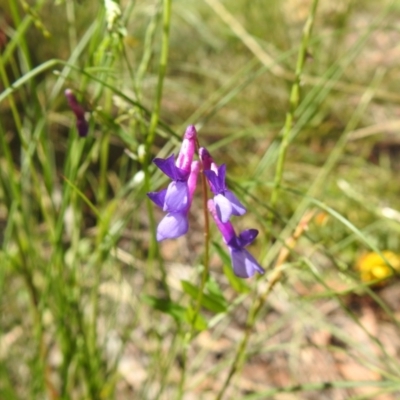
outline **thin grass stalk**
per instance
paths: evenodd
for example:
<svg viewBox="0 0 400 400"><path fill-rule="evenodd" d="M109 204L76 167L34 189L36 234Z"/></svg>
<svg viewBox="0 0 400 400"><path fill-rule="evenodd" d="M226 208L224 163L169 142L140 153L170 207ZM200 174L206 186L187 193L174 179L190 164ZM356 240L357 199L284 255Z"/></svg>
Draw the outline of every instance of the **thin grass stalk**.
<svg viewBox="0 0 400 400"><path fill-rule="evenodd" d="M66 0L65 4L66 14L66 18L68 27L68 31L70 50L72 54L77 45L77 38L76 25L75 10L74 1L72 0Z"/></svg>
<svg viewBox="0 0 400 400"><path fill-rule="evenodd" d="M158 79L155 99L148 132L146 140L146 149L148 150L147 155L154 141L160 115L164 80L166 73L168 61L169 47L169 39L171 16L171 8L172 0L163 0L163 25L162 44L159 64L158 73Z"/></svg>
<svg viewBox="0 0 400 400"><path fill-rule="evenodd" d="M379 387L383 388L385 394L386 393L399 389L399 382L394 383L391 381L382 381L370 380L350 381L346 380L344 381L333 381L325 382L307 383L285 386L262 391L243 397L242 400L263 400L282 393L294 393L314 391L322 392L322 391L336 388L347 389L371 387L375 388ZM368 394L366 398L371 399L371 394ZM351 398L355 400L355 397Z"/></svg>
<svg viewBox="0 0 400 400"><path fill-rule="evenodd" d="M180 333L180 325L178 331L173 337L168 354L163 360L161 360L163 364L161 368L161 380L159 390L154 398L157 399L161 398L161 395L165 389L168 383L169 375L172 369L173 365L176 360L177 352L181 349L182 345L181 340L182 336Z"/></svg>
<svg viewBox="0 0 400 400"><path fill-rule="evenodd" d="M11 227L12 234L16 243L20 257L19 263L14 261L15 268L21 276L27 289L32 317L32 322L38 346L37 350L39 357L39 361L44 372L42 384L46 389L50 399L54 399L55 390L48 376L48 367L46 357L46 350L43 335L44 330L40 308L40 297L39 292L34 283L33 274L27 258L28 251L27 248L30 242L27 238L23 236L25 232L29 232L26 225L27 219L22 216L22 195L20 186L15 183L19 180L15 177L14 170L14 163L9 145L5 140L5 135L1 126L0 136L1 144L1 148L4 153L8 165L7 170L10 175L7 180L7 184L10 184L11 188L12 196L8 205L9 224L16 225ZM6 181L1 173L1 182L5 193L7 192ZM5 253L7 254L7 240L4 244Z"/></svg>
<svg viewBox="0 0 400 400"><path fill-rule="evenodd" d="M292 87L289 101L290 105L289 110L286 115L285 125L283 129L281 145L280 146L274 182L274 187L271 195L270 204L271 208L275 208L278 199L280 187L282 181L284 166L287 150L289 145L291 132L295 115L300 99L300 84L305 62L307 56L308 46L310 39L315 18L317 8L319 0L313 0L309 14L303 30L302 38L298 55L295 73L295 79ZM273 214L271 214L271 221L272 223Z"/></svg>
<svg viewBox="0 0 400 400"><path fill-rule="evenodd" d="M342 135L337 142L334 148L331 152L326 162L317 175L306 195L296 209L293 215L284 228L280 236L281 238L285 238L290 232L292 228L299 220L311 203L316 201L315 199L329 175L339 160L344 150L347 143L348 136L358 125L372 99L379 82L382 78L383 71L378 69L371 83L370 87L366 89L358 105L351 118L347 124ZM281 243L278 241L270 248L266 257L271 260L275 257L280 250ZM375 249L378 253L379 249Z"/></svg>
<svg viewBox="0 0 400 400"><path fill-rule="evenodd" d="M163 0L163 25L162 44L158 72L158 81L156 90L156 94L153 106L148 133L146 138L145 147L146 148L143 166L145 177L144 183L146 192L150 192L150 186L151 176L149 167L150 163L151 148L154 141L158 124L160 118L161 104L163 92L163 86L167 68L169 48L169 39L171 15L171 8L172 0ZM167 274L163 262L160 258L156 238L156 226L154 214L150 199L146 199L147 208L150 222L151 239L149 248L148 267L146 270L147 283L153 274L154 258L158 258L158 261L161 273L161 280L166 294L169 298L169 289L166 278Z"/></svg>
<svg viewBox="0 0 400 400"><path fill-rule="evenodd" d="M23 192L40 188L40 184L37 173L32 161L32 157L36 147L38 138L25 140L23 132L23 124L13 95L10 92L9 102L17 132L22 147L21 162L21 174L17 179L14 175L14 164L11 149L4 139L4 130L0 133L3 149L8 165L7 171L11 176L11 188L13 195L8 212L14 209L15 215L8 221L12 221L17 225L13 230L20 258L20 265L16 265L16 269L21 274L29 295L34 331L38 345L39 362L43 370L42 383L48 394L50 399L55 399L56 392L49 378L49 368L47 364L47 354L43 336L44 330L40 306L41 296L34 282L33 271L35 249L31 239L31 227L29 223L31 214L31 202L27 203L23 202ZM30 70L31 66L29 51L23 35L20 35L19 45L26 64L21 67ZM5 88L11 87L5 68L7 57L0 57L0 75ZM18 7L12 0L9 4L14 21L17 27L21 22ZM30 89L35 93L35 82L30 80ZM16 61L11 57L10 61L15 73ZM36 186L32 187L30 177L34 180ZM43 202L39 202L43 211ZM14 182L20 181L19 186Z"/></svg>
<svg viewBox="0 0 400 400"><path fill-rule="evenodd" d="M328 94L335 90L342 91L346 93L353 93L360 94L364 93L365 88L360 86L344 83L338 81L341 77L346 69L360 53L367 41L375 31L379 28L390 9L389 4L376 19L366 28L364 33L359 37L355 44L350 47L342 58L328 68L322 77L315 78L308 76L303 73L301 77L301 83L305 83L312 84L313 86L299 105L295 114L295 124L291 131L289 143L295 138L316 112L316 108L327 98ZM275 140L269 147L261 159L257 168L255 174L261 173L272 166L274 162L278 157L277 153L278 145ZM381 94L387 99L392 97Z"/></svg>
<svg viewBox="0 0 400 400"><path fill-rule="evenodd" d="M149 68L150 62L153 52L152 50L158 24L161 13L161 9L160 5L158 5L150 19L150 21L146 30L144 42L144 49L142 57L139 65L137 69L136 76L132 79L134 88L138 102L142 102L143 98L142 88L142 84L144 77L146 73ZM140 116L139 121L140 126L143 134L146 132L147 128L145 121L146 114L142 108L137 107L138 112Z"/></svg>

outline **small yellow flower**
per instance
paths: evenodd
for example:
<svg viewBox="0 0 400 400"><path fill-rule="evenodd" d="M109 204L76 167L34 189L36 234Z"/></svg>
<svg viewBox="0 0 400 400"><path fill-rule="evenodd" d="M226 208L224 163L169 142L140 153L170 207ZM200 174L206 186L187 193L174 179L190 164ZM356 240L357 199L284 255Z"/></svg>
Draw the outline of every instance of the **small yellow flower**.
<svg viewBox="0 0 400 400"><path fill-rule="evenodd" d="M389 277L393 275L393 270L396 272L400 272L400 256L391 251L386 250L381 253L385 258L391 265L393 269L389 267L386 262L378 253L372 252L366 254L362 256L357 260L356 269L359 270L361 279L364 282L370 282L376 280L381 280Z"/></svg>

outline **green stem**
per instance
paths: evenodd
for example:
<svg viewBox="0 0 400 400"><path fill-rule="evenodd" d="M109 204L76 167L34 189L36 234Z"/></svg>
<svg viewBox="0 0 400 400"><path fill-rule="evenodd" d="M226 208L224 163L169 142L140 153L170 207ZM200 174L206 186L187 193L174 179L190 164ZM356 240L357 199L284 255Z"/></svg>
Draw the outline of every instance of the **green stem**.
<svg viewBox="0 0 400 400"><path fill-rule="evenodd" d="M290 96L290 107L286 117L285 124L283 129L281 145L280 145L273 190L271 196L270 204L273 209L275 207L278 199L280 186L281 185L285 160L287 151L290 141L290 136L293 125L294 116L300 101L300 87L301 77L307 55L308 44L310 39L318 2L318 0L313 0L309 14L303 30L303 34L297 60L294 83L293 83ZM271 214L271 223L273 217Z"/></svg>
<svg viewBox="0 0 400 400"><path fill-rule="evenodd" d="M150 121L150 124L145 144L146 148L143 165L143 169L145 173L145 191L147 192L151 191L150 184L151 177L149 168L150 164L150 160L151 148L154 141L157 128L160 117L161 103L162 99L164 79L166 74L168 60L169 46L169 37L171 14L171 6L172 0L163 0L163 27L162 44L158 74L158 81L154 103ZM153 270L153 259L158 256L158 248L156 238L156 225L152 206L149 199L147 199L147 206L150 223L150 231L152 232L152 236L149 251L149 268L147 270L147 278L151 277ZM162 276L161 278L164 289L169 298L169 292L168 285L166 281L166 276L167 276L164 265L161 259L159 261L159 265Z"/></svg>
<svg viewBox="0 0 400 400"><path fill-rule="evenodd" d="M168 60L169 46L169 38L171 14L171 6L172 0L163 0L163 26L162 45L159 66L158 82L156 92L156 96L151 117L149 129L146 141L146 155L148 160L150 150L155 138L156 130L160 116L161 103L163 91L164 78L165 78Z"/></svg>
<svg viewBox="0 0 400 400"><path fill-rule="evenodd" d="M208 193L207 181L203 172L202 175L203 208L205 221L204 236L205 242L204 265L201 277L200 285L196 301L196 305L193 314L190 331L185 334L183 339L182 368L181 378L179 384L178 394L177 398L182 400L184 392L184 387L186 379L187 365L187 354L190 343L195 335L196 329L196 322L200 312L203 299L204 290L209 274L209 240L210 236L209 217L207 209Z"/></svg>

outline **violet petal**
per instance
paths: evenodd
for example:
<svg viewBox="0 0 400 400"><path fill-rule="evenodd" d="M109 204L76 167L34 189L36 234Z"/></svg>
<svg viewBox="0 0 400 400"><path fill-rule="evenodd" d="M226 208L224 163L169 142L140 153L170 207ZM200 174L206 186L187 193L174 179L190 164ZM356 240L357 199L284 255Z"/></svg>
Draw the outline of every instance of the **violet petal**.
<svg viewBox="0 0 400 400"><path fill-rule="evenodd" d="M223 237L224 242L229 245L232 241L233 245L234 245L238 246L237 242L237 238L232 224L230 221L223 223L218 217L216 207L214 201L215 200L209 199L207 202L208 209L210 212L217 226Z"/></svg>
<svg viewBox="0 0 400 400"><path fill-rule="evenodd" d="M189 191L187 182L175 181L169 184L165 198L163 210L170 212L175 212L184 211L187 207L189 203Z"/></svg>
<svg viewBox="0 0 400 400"><path fill-rule="evenodd" d="M213 160L210 154L206 148L202 147L199 150L199 156L203 164L203 167L204 171L209 170L211 169L211 165L213 162Z"/></svg>
<svg viewBox="0 0 400 400"><path fill-rule="evenodd" d="M225 192L225 196L230 202L232 206L232 214L238 216L245 214L247 210L246 209L236 196L230 190L226 190Z"/></svg>
<svg viewBox="0 0 400 400"><path fill-rule="evenodd" d="M187 233L188 229L188 219L186 213L180 212L174 213L169 213L162 219L157 228L157 233L156 237L157 241L161 241L167 239L174 239L179 237Z"/></svg>
<svg viewBox="0 0 400 400"><path fill-rule="evenodd" d="M233 269L236 276L243 278L248 278L253 276L258 271L261 275L266 271L262 268L251 254L245 249L239 250L234 249L230 248L231 257Z"/></svg>
<svg viewBox="0 0 400 400"><path fill-rule="evenodd" d="M218 167L218 185L220 192L223 192L226 188L225 182L226 174L226 166L227 165L223 164Z"/></svg>
<svg viewBox="0 0 400 400"><path fill-rule="evenodd" d="M244 247L250 244L254 241L258 234L259 233L257 229L249 229L242 231L239 235L238 240L240 244L241 247Z"/></svg>
<svg viewBox="0 0 400 400"><path fill-rule="evenodd" d="M155 204L161 208L164 208L164 204L167 191L167 189L164 189L158 192L151 192L147 193L147 195Z"/></svg>
<svg viewBox="0 0 400 400"><path fill-rule="evenodd" d="M204 175L205 175L210 186L211 190L215 195L219 194L218 187L218 179L217 175L214 171L210 170L204 170Z"/></svg>
<svg viewBox="0 0 400 400"><path fill-rule="evenodd" d="M225 164L222 164L218 169L218 173L210 169L211 170L205 170L204 173L210 185L211 190L215 195L220 194L225 194L226 187L225 182L226 168Z"/></svg>
<svg viewBox="0 0 400 400"><path fill-rule="evenodd" d="M171 156L166 159L156 158L152 162L166 175L171 179L175 181L180 180L186 180L188 175L188 173L176 167L175 162L174 155L172 154Z"/></svg>
<svg viewBox="0 0 400 400"><path fill-rule="evenodd" d="M230 218L232 214L232 207L231 203L226 197L221 194L219 194L214 197L214 202L216 209L218 218L222 221L220 222L226 223Z"/></svg>

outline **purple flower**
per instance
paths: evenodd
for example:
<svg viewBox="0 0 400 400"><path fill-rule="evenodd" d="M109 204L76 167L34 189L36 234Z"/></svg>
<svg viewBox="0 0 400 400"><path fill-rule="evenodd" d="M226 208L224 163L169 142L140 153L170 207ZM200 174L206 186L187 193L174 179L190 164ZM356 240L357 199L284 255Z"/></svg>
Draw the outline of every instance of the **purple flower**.
<svg viewBox="0 0 400 400"><path fill-rule="evenodd" d="M74 113L76 117L76 126L80 137L85 137L88 133L89 127L88 123L85 118L85 110L79 103L76 98L71 89L66 89L65 91L65 95L68 101L68 103L71 109Z"/></svg>
<svg viewBox="0 0 400 400"><path fill-rule="evenodd" d="M167 189L157 192L149 193L148 196L158 205L165 211L171 212L178 211L185 209L188 203L189 199L188 181L190 170L186 171L180 168L175 165L174 155L172 155L166 159L157 158L153 160L154 164L166 175L172 180ZM161 201L163 205L160 205Z"/></svg>
<svg viewBox="0 0 400 400"><path fill-rule="evenodd" d="M165 239L174 239L179 237L187 233L189 227L188 220L188 215L193 196L196 186L197 182L197 178L200 168L200 162L194 160L191 165L191 171L187 182L188 184L188 201L186 207L180 210L176 211L172 211L168 212L166 216L162 219L157 228L157 241L161 241Z"/></svg>
<svg viewBox="0 0 400 400"><path fill-rule="evenodd" d="M224 223L219 219L215 203L211 198L208 202L208 208L218 228L222 235L224 241L227 245L229 249L233 268L235 275L242 278L248 278L253 276L256 272L263 274L264 270L250 253L244 248L253 242L258 234L257 229L249 229L242 232L237 236L232 225L229 221Z"/></svg>
<svg viewBox="0 0 400 400"><path fill-rule="evenodd" d="M200 167L200 163L193 160L196 144L196 138L197 134L194 126L189 126L186 130L180 152L175 163L173 154L166 159L155 158L153 161L158 168L172 180L167 189L164 189L159 192L151 192L147 194L150 199L167 213L158 226L157 231L157 240L173 239L183 235L188 231L188 214L197 182L197 178Z"/></svg>
<svg viewBox="0 0 400 400"><path fill-rule="evenodd" d="M204 148L199 148L199 154L203 164L204 173L209 183L211 190L214 194L214 199L215 205L219 219L224 223L228 221L232 215L239 216L245 214L246 208L242 205L238 199L227 187L225 183L226 173L226 165L224 164L218 167L215 163L208 151Z"/></svg>

